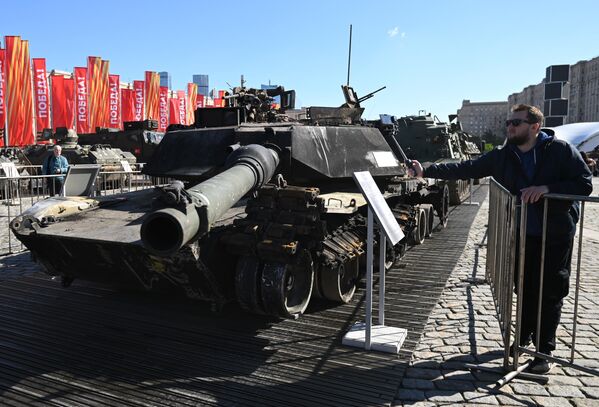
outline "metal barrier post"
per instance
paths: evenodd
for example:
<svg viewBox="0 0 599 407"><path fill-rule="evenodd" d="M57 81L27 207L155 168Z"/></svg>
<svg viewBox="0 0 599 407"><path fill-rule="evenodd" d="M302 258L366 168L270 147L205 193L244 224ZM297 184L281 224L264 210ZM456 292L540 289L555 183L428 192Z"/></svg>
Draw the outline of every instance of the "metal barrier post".
<svg viewBox="0 0 599 407"><path fill-rule="evenodd" d="M515 342L513 360L514 370L518 370L520 346L521 325L522 315L522 303L521 299L523 294L523 289L525 266L526 229L527 215L527 205L521 203L519 244L519 258L518 273L517 296L518 296L516 316L515 338L514 343Z"/></svg>
<svg viewBox="0 0 599 407"><path fill-rule="evenodd" d="M581 204L580 227L579 232L579 239L577 259L576 278L575 292L573 325L572 340L570 360L570 363L573 363L574 359L575 348L576 338L578 307L579 298L580 276L581 257L582 253L583 237L584 216L585 206L585 201L582 201Z"/></svg>

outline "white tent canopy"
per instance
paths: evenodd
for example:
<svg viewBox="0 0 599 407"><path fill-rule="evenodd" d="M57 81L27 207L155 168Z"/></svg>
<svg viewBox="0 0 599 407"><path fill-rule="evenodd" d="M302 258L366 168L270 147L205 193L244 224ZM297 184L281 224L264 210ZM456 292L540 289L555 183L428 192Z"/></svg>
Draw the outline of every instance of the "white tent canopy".
<svg viewBox="0 0 599 407"><path fill-rule="evenodd" d="M542 130L549 134L553 134L558 138L567 141L574 146L580 151L589 152L594 150L599 144L599 122L583 122L581 123L573 123L555 127L543 128Z"/></svg>

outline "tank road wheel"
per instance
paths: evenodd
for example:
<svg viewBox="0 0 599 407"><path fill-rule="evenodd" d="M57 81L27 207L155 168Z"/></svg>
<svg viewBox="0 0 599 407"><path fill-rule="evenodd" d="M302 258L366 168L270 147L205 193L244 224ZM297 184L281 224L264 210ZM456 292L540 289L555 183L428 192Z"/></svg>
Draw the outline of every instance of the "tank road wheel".
<svg viewBox="0 0 599 407"><path fill-rule="evenodd" d="M346 262L340 262L336 267L326 266L322 266L319 272L319 291L323 297L331 301L336 302L347 303L351 301L355 292L359 274L359 258L357 256Z"/></svg>
<svg viewBox="0 0 599 407"><path fill-rule="evenodd" d="M420 207L426 212L427 220L426 228L425 237L428 238L432 235L434 227L434 213L433 206L430 204L421 204Z"/></svg>
<svg viewBox="0 0 599 407"><path fill-rule="evenodd" d="M270 315L284 317L296 317L305 311L311 298L314 274L311 258L309 254L303 254L298 264L266 263L263 268L261 283L261 295L265 313Z"/></svg>
<svg viewBox="0 0 599 407"><path fill-rule="evenodd" d="M427 230L426 237L430 237L432 234L434 227L434 211L432 205L429 205L427 208L428 215L427 222Z"/></svg>
<svg viewBox="0 0 599 407"><path fill-rule="evenodd" d="M448 215L449 207L449 189L446 183L442 188L440 197L434 205L435 211L440 220L440 223L443 228L447 226Z"/></svg>
<svg viewBox="0 0 599 407"><path fill-rule="evenodd" d="M419 245L424 242L427 228L427 211L421 208L418 208L417 221L416 227L412 230L411 235L411 240L414 245Z"/></svg>
<svg viewBox="0 0 599 407"><path fill-rule="evenodd" d="M235 273L235 291L238 302L242 308L250 312L260 314L264 314L264 310L260 293L260 287L262 283L262 265L258 259L254 257L244 256L238 260Z"/></svg>

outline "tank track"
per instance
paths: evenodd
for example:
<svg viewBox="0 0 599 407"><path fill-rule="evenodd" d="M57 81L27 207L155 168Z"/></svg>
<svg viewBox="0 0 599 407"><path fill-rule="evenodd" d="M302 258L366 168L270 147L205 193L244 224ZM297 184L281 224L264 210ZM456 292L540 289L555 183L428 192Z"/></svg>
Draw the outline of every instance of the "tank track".
<svg viewBox="0 0 599 407"><path fill-rule="evenodd" d="M255 197L248 202L246 209L247 218L235 220L235 231L222 238L229 252L239 257L235 274L235 294L240 305L249 312L285 317L295 317L304 312L313 294L318 297L337 302L349 302L353 297L359 277L360 259L363 253L366 235L366 219L358 213L344 220L342 224L329 232L327 222L321 218L322 206L318 189L291 186L283 187L268 185L258 191Z"/></svg>
<svg viewBox="0 0 599 407"><path fill-rule="evenodd" d="M281 317L297 317L306 310L312 296L340 303L347 303L353 298L360 276L360 265L366 242L366 218L359 214L327 222L322 218L323 204L319 197L320 189L303 187L266 185L262 188L247 202L245 218L234 220L234 230L225 234L222 239L229 253L238 257L235 273L235 296L241 307L250 312ZM410 241L420 244L425 234L430 236L430 227L424 227L421 237L414 238L413 232L418 230L419 215L426 205L415 205L399 204L393 206L392 211ZM387 262L389 266L405 252L406 245L404 241L397 247L387 247Z"/></svg>
<svg viewBox="0 0 599 407"><path fill-rule="evenodd" d="M447 182L449 189L450 198L449 203L451 205L459 205L463 201L469 196L469 180L452 180Z"/></svg>

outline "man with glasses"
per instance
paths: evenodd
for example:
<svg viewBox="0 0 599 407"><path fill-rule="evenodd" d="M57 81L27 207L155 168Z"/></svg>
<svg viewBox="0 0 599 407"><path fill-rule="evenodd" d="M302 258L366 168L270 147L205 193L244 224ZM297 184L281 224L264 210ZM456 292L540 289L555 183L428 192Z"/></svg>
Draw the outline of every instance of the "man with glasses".
<svg viewBox="0 0 599 407"><path fill-rule="evenodd" d="M488 152L475 160L448 164L433 164L425 169L418 161L413 161L411 173L420 177L444 179L467 179L491 176L513 194L518 196L522 204L528 204L526 232L525 267L523 293L522 327L519 342L520 346L527 346L534 339L536 344L537 309L538 303L542 238L543 196L548 193L554 193L589 196L592 191L592 176L586 164L577 150L565 141L557 139L539 130L545 117L537 107L521 104L512 107L510 119L506 121L507 131L506 145ZM556 347L556 332L559 322L564 298L568 293L573 240L579 215L579 204L568 201L550 201L548 209L547 231L539 345L538 352L550 355ZM547 373L553 366L542 358L535 358L528 369L534 373ZM516 268L519 263L516 252Z"/></svg>

